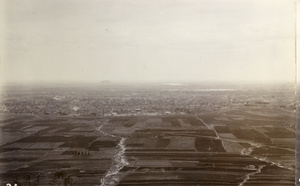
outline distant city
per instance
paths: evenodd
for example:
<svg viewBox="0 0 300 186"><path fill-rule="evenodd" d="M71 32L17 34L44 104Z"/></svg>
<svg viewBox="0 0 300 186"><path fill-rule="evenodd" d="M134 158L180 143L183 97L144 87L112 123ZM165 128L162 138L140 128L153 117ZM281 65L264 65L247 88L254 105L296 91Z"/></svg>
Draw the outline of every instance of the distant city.
<svg viewBox="0 0 300 186"><path fill-rule="evenodd" d="M107 116L169 114L179 114L207 112L244 107L260 108L261 107L277 107L289 109L296 109L294 90L285 84L262 85L251 85L256 89L252 89L247 85L235 85L229 84L228 87L215 88L215 86L210 86L206 84L175 84L170 83L145 85L141 84L102 84L85 87L81 87L78 85L63 87L57 89L49 87L19 87L9 86L3 94L0 108L0 112L6 113L40 115L82 115ZM287 95L286 91L289 91Z"/></svg>

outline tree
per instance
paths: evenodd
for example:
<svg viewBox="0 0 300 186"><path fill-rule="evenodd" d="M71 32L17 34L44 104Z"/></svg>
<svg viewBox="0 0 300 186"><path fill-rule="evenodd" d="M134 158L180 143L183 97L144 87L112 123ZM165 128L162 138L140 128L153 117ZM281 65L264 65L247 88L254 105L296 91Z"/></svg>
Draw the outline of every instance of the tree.
<svg viewBox="0 0 300 186"><path fill-rule="evenodd" d="M73 180L71 176L67 174L63 171L58 171L53 173L53 178L50 182L51 185L55 185L66 186L70 185L71 186L73 185Z"/></svg>

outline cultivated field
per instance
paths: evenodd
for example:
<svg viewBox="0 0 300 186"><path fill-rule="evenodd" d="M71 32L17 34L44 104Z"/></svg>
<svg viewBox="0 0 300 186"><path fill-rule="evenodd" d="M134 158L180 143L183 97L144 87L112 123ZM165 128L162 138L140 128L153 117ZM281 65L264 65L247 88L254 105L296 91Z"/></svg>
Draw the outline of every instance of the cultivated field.
<svg viewBox="0 0 300 186"><path fill-rule="evenodd" d="M295 130L288 126L293 119L289 117L283 117L279 114L270 116L262 110L246 109L248 110L233 110L213 114L185 115L135 116L111 117L46 117L40 118L32 117L7 119L2 121L2 131L4 135L1 148L1 183L13 182L25 185L58 185L65 182L75 185L133 185L145 185L149 184L164 185L279 185L294 185L295 155Z"/></svg>
<svg viewBox="0 0 300 186"><path fill-rule="evenodd" d="M1 185L16 184L24 186L45 185L164 185L213 185L246 186L250 185L273 186L295 185L295 136L296 116L295 111L297 104L293 87L285 84L239 85L192 84L172 85L159 84L127 85L111 84L113 85L77 86L42 86L30 87L8 86L1 96L0 109L0 175Z"/></svg>

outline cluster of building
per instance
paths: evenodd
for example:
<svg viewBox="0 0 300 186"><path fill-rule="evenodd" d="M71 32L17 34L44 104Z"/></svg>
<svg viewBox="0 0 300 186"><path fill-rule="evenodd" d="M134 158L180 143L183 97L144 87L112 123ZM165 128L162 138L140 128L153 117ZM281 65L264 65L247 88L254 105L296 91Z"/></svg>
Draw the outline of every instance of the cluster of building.
<svg viewBox="0 0 300 186"><path fill-rule="evenodd" d="M155 114L195 113L199 113L204 112L243 106L250 107L263 107L270 106L278 100L277 97L279 96L283 103L278 103L281 108L292 107L293 98L288 94L284 97L280 95L276 96L274 92L268 92L258 94L254 91L236 90L223 90L218 91L214 90L208 91L182 89L142 88L135 87L134 89L126 88L120 88L116 89L112 88L104 89L90 89L86 90L82 89L65 89L61 90L59 89L47 92L41 88L31 92L21 93L17 91L6 92L2 95L2 99L0 107L0 112L5 113L44 115L90 115L94 116L113 115L111 116L120 115Z"/></svg>

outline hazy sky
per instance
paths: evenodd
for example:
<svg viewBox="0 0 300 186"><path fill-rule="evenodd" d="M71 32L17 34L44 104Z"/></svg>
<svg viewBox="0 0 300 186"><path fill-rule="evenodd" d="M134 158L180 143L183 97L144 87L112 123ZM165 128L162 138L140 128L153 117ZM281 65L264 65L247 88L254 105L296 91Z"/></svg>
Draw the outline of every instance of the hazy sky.
<svg viewBox="0 0 300 186"><path fill-rule="evenodd" d="M3 82L30 82L34 81L57 82L99 82L103 80L120 81L263 81L293 81L295 76L295 5L294 0L41 0L2 0L2 37L1 78Z"/></svg>

